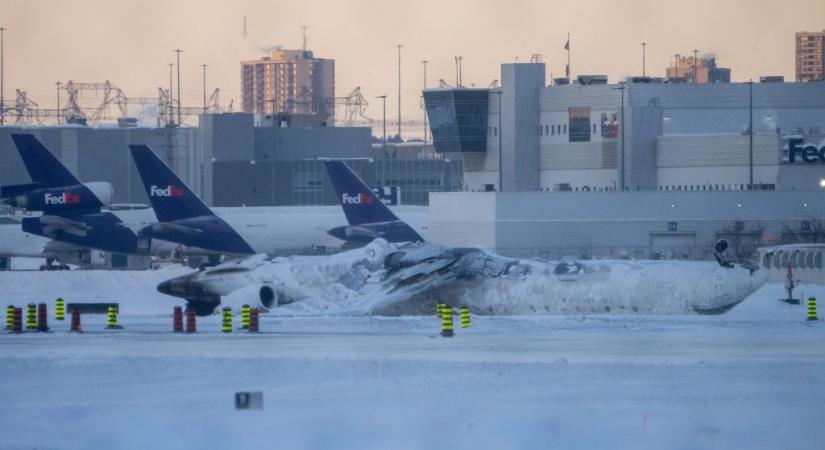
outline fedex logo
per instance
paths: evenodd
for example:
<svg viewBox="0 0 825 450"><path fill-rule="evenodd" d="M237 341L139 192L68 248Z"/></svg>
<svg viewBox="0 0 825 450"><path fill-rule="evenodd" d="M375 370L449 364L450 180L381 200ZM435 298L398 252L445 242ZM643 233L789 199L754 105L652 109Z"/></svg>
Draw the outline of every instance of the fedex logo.
<svg viewBox="0 0 825 450"><path fill-rule="evenodd" d="M794 163L798 156L805 163L825 162L825 145L821 144L818 146L812 143L805 143L800 139L792 138L788 140L788 163Z"/></svg>
<svg viewBox="0 0 825 450"><path fill-rule="evenodd" d="M359 193L354 195L350 195L346 193L342 193L342 204L371 204L373 201L373 197L366 193Z"/></svg>
<svg viewBox="0 0 825 450"><path fill-rule="evenodd" d="M150 196L155 197L184 197L184 192L183 188L174 185L170 185L164 188L153 185L150 188Z"/></svg>
<svg viewBox="0 0 825 450"><path fill-rule="evenodd" d="M76 204L80 203L80 194L73 194L70 192L65 192L60 195L53 195L50 193L45 193L44 198L44 203L47 205L61 205L68 204L66 205Z"/></svg>

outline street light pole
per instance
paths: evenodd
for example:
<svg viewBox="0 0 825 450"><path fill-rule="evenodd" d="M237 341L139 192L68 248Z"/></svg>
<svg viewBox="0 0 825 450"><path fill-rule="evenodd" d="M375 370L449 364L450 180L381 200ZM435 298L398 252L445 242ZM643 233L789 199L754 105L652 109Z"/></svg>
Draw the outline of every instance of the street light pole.
<svg viewBox="0 0 825 450"><path fill-rule="evenodd" d="M497 133L498 135L498 164L499 178L498 191L503 193L503 159L502 136L502 96L503 92L500 90L495 91L490 91L494 94L498 95L498 116L499 116Z"/></svg>
<svg viewBox="0 0 825 450"><path fill-rule="evenodd" d="M61 118L60 120L61 115L60 110L60 89L61 83L62 82L58 81L54 84L56 84L57 104L57 122L58 126L61 122Z"/></svg>
<svg viewBox="0 0 825 450"><path fill-rule="evenodd" d="M753 81L752 79L748 82L749 86L749 127L748 125L749 133L749 190L753 190L754 186L753 161Z"/></svg>
<svg viewBox="0 0 825 450"><path fill-rule="evenodd" d="M4 125L5 108L4 99L4 33L7 29L3 27L0 27L0 126Z"/></svg>
<svg viewBox="0 0 825 450"><path fill-rule="evenodd" d="M386 154L386 145L387 141L386 134L386 100L387 96L385 95L374 97L382 99L382 118L383 116L382 122L383 128L382 151Z"/></svg>
<svg viewBox="0 0 825 450"><path fill-rule="evenodd" d="M694 84L698 82L697 78L698 76L698 50L694 49L693 51L694 55L693 66L693 82Z"/></svg>
<svg viewBox="0 0 825 450"><path fill-rule="evenodd" d="M427 141L428 129L427 131L428 126L428 122L426 109L426 105L424 104L424 145L426 150ZM427 88L427 67L428 61L426 60L422 60L423 68L423 76L424 74L423 87L425 91Z"/></svg>
<svg viewBox="0 0 825 450"><path fill-rule="evenodd" d="M178 118L178 126L182 125L181 105L181 101L180 97L181 93L180 86L180 53L184 50L178 49L174 50L177 55L177 88Z"/></svg>
<svg viewBox="0 0 825 450"><path fill-rule="evenodd" d="M645 62L646 54L646 44L647 43L643 42L641 43L642 49L642 77L646 76L646 60Z"/></svg>
<svg viewBox="0 0 825 450"><path fill-rule="evenodd" d="M397 127L398 133L398 138L401 142L401 48L404 46L400 45L397 45L398 51L398 123Z"/></svg>
<svg viewBox="0 0 825 450"><path fill-rule="evenodd" d="M620 127L621 143L621 149L619 157L619 179L620 177L619 187L621 191L625 191L625 162L624 158L625 150L625 135L624 131L625 127L624 106L624 92L626 87L624 82L620 82L618 87L613 88L621 91L620 110L621 123Z"/></svg>
<svg viewBox="0 0 825 450"><path fill-rule="evenodd" d="M204 115L207 111L207 107L206 90L206 70L207 66L206 64L202 64L203 74L203 109Z"/></svg>

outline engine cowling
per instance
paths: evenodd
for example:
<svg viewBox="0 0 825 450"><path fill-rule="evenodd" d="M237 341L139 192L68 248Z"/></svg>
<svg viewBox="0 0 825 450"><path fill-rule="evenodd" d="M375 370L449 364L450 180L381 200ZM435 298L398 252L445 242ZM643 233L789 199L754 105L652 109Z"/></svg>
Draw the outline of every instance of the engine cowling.
<svg viewBox="0 0 825 450"><path fill-rule="evenodd" d="M45 188L35 189L12 197L6 202L13 206L26 209L30 211L40 211L46 213L57 213L72 210L86 210L97 209L110 205L113 197L113 190L111 184L106 182L92 182L86 184L52 188Z"/></svg>
<svg viewBox="0 0 825 450"><path fill-rule="evenodd" d="M222 306L231 308L236 311L240 311L241 307L246 304L253 308L268 310L275 308L279 303L279 296L276 290L271 285L263 283L255 283L236 290L227 295L222 298Z"/></svg>

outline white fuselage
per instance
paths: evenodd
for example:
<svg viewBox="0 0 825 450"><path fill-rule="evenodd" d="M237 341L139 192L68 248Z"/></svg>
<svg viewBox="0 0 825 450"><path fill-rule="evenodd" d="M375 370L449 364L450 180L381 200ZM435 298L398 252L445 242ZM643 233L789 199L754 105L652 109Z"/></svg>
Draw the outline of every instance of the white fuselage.
<svg viewBox="0 0 825 450"><path fill-rule="evenodd" d="M47 257L45 249L50 240L43 237L23 232L20 223L12 220L6 221L4 216L0 220L0 256L7 257Z"/></svg>
<svg viewBox="0 0 825 450"><path fill-rule="evenodd" d="M213 211L231 226L253 249L255 253L282 254L320 247L338 248L344 243L326 232L330 229L347 225L346 218L340 206L290 206L288 207L214 208ZM428 236L428 208L421 206L403 206L395 211L401 220L405 221L424 237Z"/></svg>
<svg viewBox="0 0 825 450"><path fill-rule="evenodd" d="M223 207L213 208L214 212L231 226L253 249L257 253L265 253L271 255L298 252L321 247L336 248L341 246L344 242L326 233L333 228L348 224L340 206L279 206L277 207ZM50 239L21 232L21 225L4 225L0 247L0 253L17 256L44 256L42 249ZM151 208L111 211L128 228L136 233L142 228L157 222L156 215ZM428 234L428 208L423 206L401 206L393 209L398 216L426 238ZM152 240L151 255L167 255L178 247L177 243L161 240ZM188 249L188 253L199 253L204 249Z"/></svg>

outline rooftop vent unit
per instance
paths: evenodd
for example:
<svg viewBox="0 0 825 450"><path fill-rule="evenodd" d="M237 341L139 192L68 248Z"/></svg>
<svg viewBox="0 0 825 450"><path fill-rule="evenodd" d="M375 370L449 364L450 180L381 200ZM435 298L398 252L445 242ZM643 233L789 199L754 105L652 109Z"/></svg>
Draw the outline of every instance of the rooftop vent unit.
<svg viewBox="0 0 825 450"><path fill-rule="evenodd" d="M606 85L608 81L607 75L579 75L577 78L578 84L583 85Z"/></svg>
<svg viewBox="0 0 825 450"><path fill-rule="evenodd" d="M562 77L558 78L554 78L554 85L558 86L569 85L570 83L570 79L566 77Z"/></svg>
<svg viewBox="0 0 825 450"><path fill-rule="evenodd" d="M759 79L760 83L784 83L784 76L778 75L774 75L772 76L761 76Z"/></svg>

